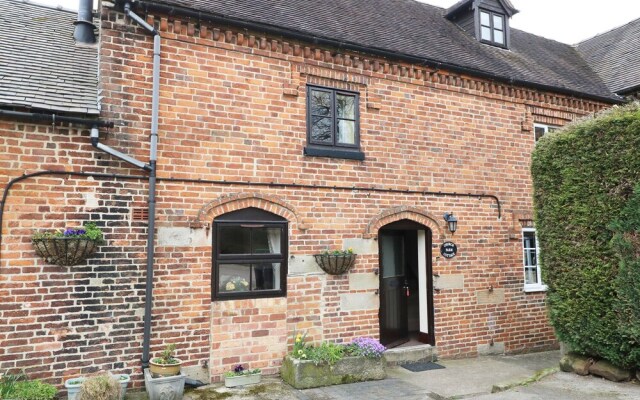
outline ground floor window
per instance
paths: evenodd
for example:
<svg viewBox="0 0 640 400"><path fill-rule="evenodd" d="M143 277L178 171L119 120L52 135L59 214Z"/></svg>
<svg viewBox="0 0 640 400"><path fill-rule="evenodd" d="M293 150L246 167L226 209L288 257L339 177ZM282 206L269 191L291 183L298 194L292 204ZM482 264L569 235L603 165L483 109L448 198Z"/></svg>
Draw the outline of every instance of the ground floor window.
<svg viewBox="0 0 640 400"><path fill-rule="evenodd" d="M539 251L535 228L524 228L522 232L523 242L524 283L524 287L525 291L541 291L546 290L546 285L542 284L541 269L539 263Z"/></svg>
<svg viewBox="0 0 640 400"><path fill-rule="evenodd" d="M539 124L538 123L534 124L534 135L536 143L542 136L543 136L547 133L552 132L558 129L558 127L543 124Z"/></svg>
<svg viewBox="0 0 640 400"><path fill-rule="evenodd" d="M222 215L214 220L214 236L213 241L214 253L212 280L212 299L238 299L264 297L278 297L286 295L287 258L288 248L288 223L284 218L257 208L247 208Z"/></svg>

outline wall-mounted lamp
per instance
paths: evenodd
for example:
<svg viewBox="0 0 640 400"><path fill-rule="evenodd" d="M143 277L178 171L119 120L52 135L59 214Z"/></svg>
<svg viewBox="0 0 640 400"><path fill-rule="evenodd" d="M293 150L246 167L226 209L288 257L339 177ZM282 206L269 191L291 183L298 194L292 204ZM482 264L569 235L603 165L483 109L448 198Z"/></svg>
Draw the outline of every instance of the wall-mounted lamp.
<svg viewBox="0 0 640 400"><path fill-rule="evenodd" d="M453 214L454 213L445 213L444 216L444 220L447 222L449 231L453 234L457 229L457 224L458 220L457 219Z"/></svg>

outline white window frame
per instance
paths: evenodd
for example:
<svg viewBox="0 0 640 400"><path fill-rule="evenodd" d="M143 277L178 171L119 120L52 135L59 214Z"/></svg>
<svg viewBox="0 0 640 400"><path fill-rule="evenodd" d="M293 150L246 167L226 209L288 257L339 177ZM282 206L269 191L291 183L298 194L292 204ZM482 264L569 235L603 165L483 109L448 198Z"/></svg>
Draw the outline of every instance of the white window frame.
<svg viewBox="0 0 640 400"><path fill-rule="evenodd" d="M543 284L542 281L540 261L539 257L540 253L537 236L535 240L536 246L536 257L537 283L533 284L526 284L526 260L524 244L524 232L533 232L535 235L536 229L534 228L522 228L522 233L521 250L523 265L523 276L524 292L539 292L547 290L547 285Z"/></svg>
<svg viewBox="0 0 640 400"><path fill-rule="evenodd" d="M544 124L538 123L534 123L534 128L533 132L534 140L536 143L539 139L535 139L535 130L536 128L540 128L544 129L544 133L543 136L560 128L557 126Z"/></svg>

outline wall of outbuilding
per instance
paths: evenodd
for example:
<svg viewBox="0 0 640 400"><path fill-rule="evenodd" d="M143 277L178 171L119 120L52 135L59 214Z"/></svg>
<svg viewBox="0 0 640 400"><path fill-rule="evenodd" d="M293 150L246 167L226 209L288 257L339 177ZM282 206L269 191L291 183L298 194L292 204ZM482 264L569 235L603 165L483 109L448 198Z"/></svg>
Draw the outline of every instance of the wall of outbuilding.
<svg viewBox="0 0 640 400"><path fill-rule="evenodd" d="M529 160L534 145L533 122L561 125L577 117L603 109L606 105L352 53L175 17L145 16L159 28L162 38L157 217L152 352L160 351L166 343L175 343L191 377L216 380L234 364L245 363L275 374L294 330L307 331L312 340L350 341L354 336L378 336L377 251L375 220L413 219L432 227L435 246L450 238L440 215L453 211L459 218L459 229L453 237L460 251L454 259L443 259L434 248L436 346L440 357L464 357L497 351L512 353L554 348L557 344L545 315L544 293L524 293L520 228L531 223ZM20 369L60 385L64 378L103 369L131 373L139 385L144 291L146 220L137 218L146 208L147 181L63 176L41 176L14 184L6 203L2 229L0 279L0 370ZM211 302L211 223L217 215L246 207L258 207L283 216L290 222L288 292L285 298ZM152 39L119 12L103 7L100 34L100 82L103 119L116 122L116 128L100 132L105 143L143 160L147 160L151 94ZM23 173L49 169L145 175L90 147L88 133L73 127L58 127L0 120L0 165L2 185ZM365 161L305 156L307 83L360 92L360 135ZM84 265L73 267L50 266L38 258L32 250L29 237L34 229L66 227L92 219L105 229L107 243ZM359 256L351 273L336 277L324 274L313 261L313 253L353 246ZM493 194L501 200L501 215L492 199L329 188L333 186ZM285 185L278 187L263 186L272 182ZM323 187L298 188L294 184Z"/></svg>

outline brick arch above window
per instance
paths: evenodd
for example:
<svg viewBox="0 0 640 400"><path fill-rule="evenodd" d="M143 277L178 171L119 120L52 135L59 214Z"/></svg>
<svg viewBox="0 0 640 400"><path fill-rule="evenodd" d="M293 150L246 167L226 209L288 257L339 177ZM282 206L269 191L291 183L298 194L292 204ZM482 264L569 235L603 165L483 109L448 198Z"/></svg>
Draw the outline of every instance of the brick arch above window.
<svg viewBox="0 0 640 400"><path fill-rule="evenodd" d="M215 218L221 215L238 210L253 207L267 211L282 217L293 223L293 228L303 231L308 229L308 224L301 216L295 207L274 195L259 193L235 193L222 196L204 205L199 211L191 225L193 227L208 227Z"/></svg>
<svg viewBox="0 0 640 400"><path fill-rule="evenodd" d="M421 208L408 206L401 206L390 208L383 211L370 220L364 232L364 238L376 238L379 230L386 225L398 221L405 219L419 223L428 227L432 232L434 242L444 241L445 236L445 232L442 226L434 215Z"/></svg>

